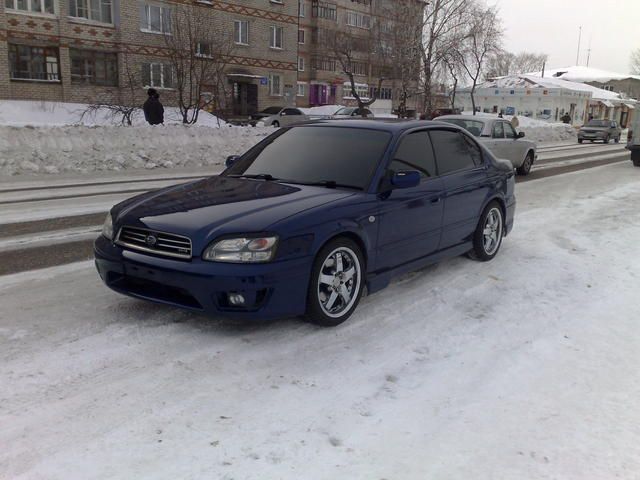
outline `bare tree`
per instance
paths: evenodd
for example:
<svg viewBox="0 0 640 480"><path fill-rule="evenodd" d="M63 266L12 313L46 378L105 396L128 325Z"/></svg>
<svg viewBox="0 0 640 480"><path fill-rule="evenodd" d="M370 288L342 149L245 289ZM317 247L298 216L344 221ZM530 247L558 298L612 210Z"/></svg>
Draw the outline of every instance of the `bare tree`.
<svg viewBox="0 0 640 480"><path fill-rule="evenodd" d="M630 61L631 73L640 75L640 47L632 52Z"/></svg>
<svg viewBox="0 0 640 480"><path fill-rule="evenodd" d="M498 51L488 59L485 78L489 79L516 74L523 74L541 71L543 65L548 59L548 54L538 53L522 52L515 54L504 51Z"/></svg>
<svg viewBox="0 0 640 480"><path fill-rule="evenodd" d="M420 48L421 62L421 75L423 102L423 111L429 116L434 110L434 91L435 79L442 68L443 60L450 50L458 47L463 40L468 31L466 27L470 17L466 14L472 6L474 0L434 0L426 5L422 30L422 40Z"/></svg>
<svg viewBox="0 0 640 480"><path fill-rule="evenodd" d="M136 94L139 90L139 82L131 65L128 53L121 53L121 68L120 87L115 95L111 93L99 97L90 102L84 111L82 111L80 119L82 121L89 117L94 117L100 112L106 112L108 118L123 125L131 126L135 115L141 110L141 106L137 98Z"/></svg>
<svg viewBox="0 0 640 480"><path fill-rule="evenodd" d="M332 31L330 35L324 36L325 43L332 55L338 63L340 68L349 80L351 95L356 100L361 116L366 117L366 108L375 102L381 89L384 78L384 67L381 63L384 57L381 53L379 41L372 41L373 34L366 37L356 36L350 33L342 31ZM376 89L370 95L367 91L367 97L361 96L357 88L356 76L366 76L370 74L369 69L372 61L377 61L376 65L380 73Z"/></svg>
<svg viewBox="0 0 640 480"><path fill-rule="evenodd" d="M474 116L476 112L475 99L474 95L478 83L491 55L495 55L499 51L502 35L502 31L499 25L499 20L495 6L485 8L480 6L477 6L468 12L470 19L468 33L465 40L461 45L459 49L459 56L463 59L462 66L468 77L471 82L471 88L470 93Z"/></svg>
<svg viewBox="0 0 640 480"><path fill-rule="evenodd" d="M455 102L458 84L459 84L460 77L464 75L462 64L463 62L459 55L458 49L451 49L443 58L443 62L445 66L447 75L451 81L450 100L451 108L455 110Z"/></svg>
<svg viewBox="0 0 640 480"><path fill-rule="evenodd" d="M197 122L200 111L209 106L218 107L224 98L225 94L224 69L233 50L231 31L223 30L199 15L200 6L177 6L172 16L171 27L171 35L164 36L172 71L178 106L183 123L190 124Z"/></svg>
<svg viewBox="0 0 640 480"><path fill-rule="evenodd" d="M387 62L393 81L394 89L398 97L397 114L403 118L407 116L408 109L407 105L408 99L416 96L419 90L419 83L421 59L420 52L423 23L424 3L416 0L396 0L384 2L380 12L379 18L384 19L376 23L379 30L376 38L380 44L381 52Z"/></svg>

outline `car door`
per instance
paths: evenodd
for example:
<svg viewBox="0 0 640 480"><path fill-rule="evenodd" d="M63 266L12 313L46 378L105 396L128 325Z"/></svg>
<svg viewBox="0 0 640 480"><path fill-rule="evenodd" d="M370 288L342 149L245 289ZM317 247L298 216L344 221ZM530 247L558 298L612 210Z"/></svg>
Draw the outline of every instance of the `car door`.
<svg viewBox="0 0 640 480"><path fill-rule="evenodd" d="M490 186L481 149L470 136L458 131L438 129L430 131L431 138L435 154L439 175L443 182L444 192L444 206L440 250L456 246L470 240L476 228L484 202L487 197Z"/></svg>
<svg viewBox="0 0 640 480"><path fill-rule="evenodd" d="M301 111L295 108L284 108L280 115L281 120L280 123L281 126L287 126L295 123L300 122L305 120L304 116Z"/></svg>
<svg viewBox="0 0 640 480"><path fill-rule="evenodd" d="M404 189L397 189L381 194L379 202L379 222L376 270L381 270L394 267L428 255L436 251L440 242L443 208L442 200L443 190L442 180L437 176L436 165L429 135L425 129L405 134L400 140L387 168L388 175L398 171L415 170L421 172L421 183L416 187Z"/></svg>
<svg viewBox="0 0 640 480"><path fill-rule="evenodd" d="M515 168L521 166L528 151L528 145L524 142L518 140L518 136L512 125L508 122L502 122L505 136L505 148L507 151L507 157L502 157L510 159Z"/></svg>
<svg viewBox="0 0 640 480"><path fill-rule="evenodd" d="M506 144L505 136L504 131L504 122L499 121L495 121L492 126L491 130L491 134L490 149L498 158L509 159L508 154L508 148Z"/></svg>

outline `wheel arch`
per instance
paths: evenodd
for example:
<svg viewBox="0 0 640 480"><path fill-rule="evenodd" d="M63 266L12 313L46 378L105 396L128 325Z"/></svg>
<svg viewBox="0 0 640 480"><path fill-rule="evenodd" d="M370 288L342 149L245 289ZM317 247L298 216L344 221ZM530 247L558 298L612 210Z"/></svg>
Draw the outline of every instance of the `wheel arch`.
<svg viewBox="0 0 640 480"><path fill-rule="evenodd" d="M369 261L369 254L367 244L360 234L352 230L345 230L337 232L333 232L325 237L317 246L314 253L315 258L321 250L328 244L333 241L340 238L345 238L354 242L359 248L365 264L365 272Z"/></svg>

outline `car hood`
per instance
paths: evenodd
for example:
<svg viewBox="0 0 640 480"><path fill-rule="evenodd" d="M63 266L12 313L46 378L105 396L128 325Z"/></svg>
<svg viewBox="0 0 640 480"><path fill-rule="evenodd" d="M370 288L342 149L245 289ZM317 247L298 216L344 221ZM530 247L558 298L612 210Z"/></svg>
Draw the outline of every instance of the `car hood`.
<svg viewBox="0 0 640 480"><path fill-rule="evenodd" d="M215 176L201 180L150 192L132 198L116 206L112 211L115 228L128 225L187 236L192 239L194 251L204 248L211 240L222 235L260 232L267 231L272 224L304 211L351 196L354 192L311 186L305 186L258 180Z"/></svg>
<svg viewBox="0 0 640 480"><path fill-rule="evenodd" d="M592 127L584 126L580 128L580 131L587 131L602 132L606 132L610 129L607 127Z"/></svg>

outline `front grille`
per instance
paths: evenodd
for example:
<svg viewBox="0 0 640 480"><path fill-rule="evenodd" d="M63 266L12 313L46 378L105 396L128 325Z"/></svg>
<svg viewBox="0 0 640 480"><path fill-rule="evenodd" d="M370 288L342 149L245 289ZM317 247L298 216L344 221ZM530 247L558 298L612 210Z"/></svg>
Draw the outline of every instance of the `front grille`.
<svg viewBox="0 0 640 480"><path fill-rule="evenodd" d="M121 246L149 253L176 258L185 259L190 259L192 254L192 249L191 240L186 237L174 234L136 227L124 226L120 230L116 239L115 243Z"/></svg>

